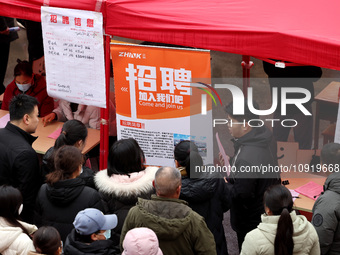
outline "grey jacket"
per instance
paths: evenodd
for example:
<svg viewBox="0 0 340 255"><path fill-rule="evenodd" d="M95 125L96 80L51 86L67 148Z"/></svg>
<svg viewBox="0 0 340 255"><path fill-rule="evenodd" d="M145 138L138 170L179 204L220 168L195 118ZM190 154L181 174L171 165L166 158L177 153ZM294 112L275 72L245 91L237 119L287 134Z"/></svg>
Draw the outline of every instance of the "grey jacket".
<svg viewBox="0 0 340 255"><path fill-rule="evenodd" d="M316 201L313 207L313 215L312 222L318 234L320 243L321 254L340 254L340 173L332 173L326 180L324 186L324 192Z"/></svg>

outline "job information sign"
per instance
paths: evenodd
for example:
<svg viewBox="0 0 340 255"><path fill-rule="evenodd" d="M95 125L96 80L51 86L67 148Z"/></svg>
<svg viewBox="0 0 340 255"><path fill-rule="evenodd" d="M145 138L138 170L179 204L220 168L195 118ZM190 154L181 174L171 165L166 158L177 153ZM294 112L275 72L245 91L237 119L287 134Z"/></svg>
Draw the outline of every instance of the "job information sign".
<svg viewBox="0 0 340 255"><path fill-rule="evenodd" d="M106 107L105 96L105 70L104 59L103 36L103 18L101 13L96 12L41 6L41 15L46 71L47 91L49 96L66 100L72 102L81 104L92 105L104 108Z"/></svg>

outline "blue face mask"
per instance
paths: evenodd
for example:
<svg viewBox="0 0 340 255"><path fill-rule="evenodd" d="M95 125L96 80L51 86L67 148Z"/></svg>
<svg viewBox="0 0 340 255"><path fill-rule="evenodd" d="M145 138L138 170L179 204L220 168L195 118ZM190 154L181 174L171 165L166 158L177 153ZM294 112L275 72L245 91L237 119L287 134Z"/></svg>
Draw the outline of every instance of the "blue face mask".
<svg viewBox="0 0 340 255"><path fill-rule="evenodd" d="M111 236L111 230L106 230L104 233L104 235L107 241Z"/></svg>

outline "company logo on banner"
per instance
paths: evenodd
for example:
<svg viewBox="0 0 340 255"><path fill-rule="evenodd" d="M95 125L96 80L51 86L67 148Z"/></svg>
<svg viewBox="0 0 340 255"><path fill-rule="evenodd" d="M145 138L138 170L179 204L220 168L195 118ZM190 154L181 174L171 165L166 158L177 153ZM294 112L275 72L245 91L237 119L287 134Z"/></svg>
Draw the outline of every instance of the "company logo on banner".
<svg viewBox="0 0 340 255"><path fill-rule="evenodd" d="M173 153L174 145L181 140L188 139L194 140L198 144L205 146L203 158L207 160L210 156L206 152L210 144L208 137L212 137L212 127L202 130L202 134L192 134L190 127L191 116L201 115L201 94L207 94L206 85L192 84L192 80L200 78L210 79L210 51L203 51L130 45L112 44L111 51L113 61L117 108L118 138L134 137L140 144L146 156L147 164L152 165L173 165ZM211 100L206 109L211 117ZM203 87L198 89L193 87Z"/></svg>

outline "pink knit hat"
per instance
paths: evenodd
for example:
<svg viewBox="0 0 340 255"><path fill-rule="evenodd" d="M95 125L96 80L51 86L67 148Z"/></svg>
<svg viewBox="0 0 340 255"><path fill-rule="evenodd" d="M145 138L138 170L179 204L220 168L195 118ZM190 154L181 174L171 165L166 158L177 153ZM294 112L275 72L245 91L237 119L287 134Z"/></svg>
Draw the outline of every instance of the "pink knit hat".
<svg viewBox="0 0 340 255"><path fill-rule="evenodd" d="M159 247L159 244L158 239L154 231L148 228L135 228L129 231L128 231L123 242L123 246L124 250L122 254L123 255L164 255Z"/></svg>

